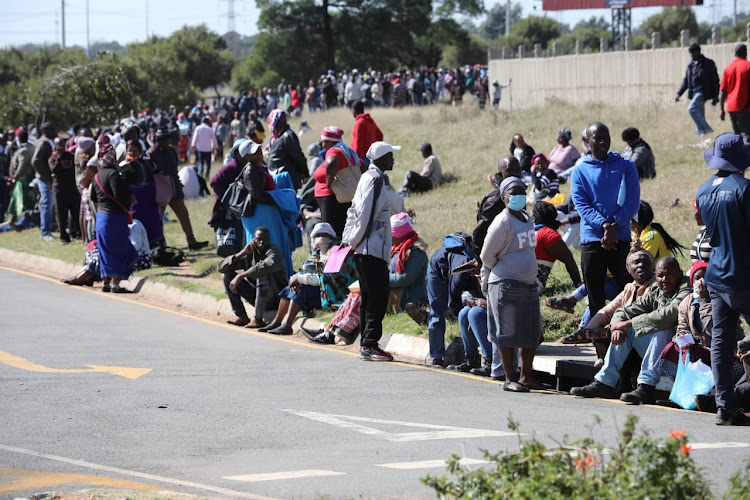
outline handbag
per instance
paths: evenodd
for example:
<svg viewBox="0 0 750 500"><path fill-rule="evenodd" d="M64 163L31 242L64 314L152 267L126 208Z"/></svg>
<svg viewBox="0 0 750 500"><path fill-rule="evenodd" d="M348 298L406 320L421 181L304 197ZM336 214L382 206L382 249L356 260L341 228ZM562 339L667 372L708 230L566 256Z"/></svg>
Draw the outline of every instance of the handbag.
<svg viewBox="0 0 750 500"><path fill-rule="evenodd" d="M325 266L323 272L326 273L336 273L340 272L342 266L352 249L352 247L343 244L341 245L334 245L329 251Z"/></svg>
<svg viewBox="0 0 750 500"><path fill-rule="evenodd" d="M669 399L687 410L691 410L696 409L695 395L702 394L706 394L713 388L714 382L711 368L701 361L700 359L693 363L689 361L690 356L688 350L683 357L683 351L681 351L679 357L676 377L670 394Z"/></svg>
<svg viewBox="0 0 750 500"><path fill-rule="evenodd" d="M219 257L227 257L236 253L241 250L243 246L244 232L240 229L234 216L227 214L226 220L215 229L216 246L217 248L216 252Z"/></svg>
<svg viewBox="0 0 750 500"><path fill-rule="evenodd" d="M153 175L155 187L155 201L160 207L164 207L168 205L174 197L175 193L175 187L172 179L170 176L159 173L154 173Z"/></svg>
<svg viewBox="0 0 750 500"><path fill-rule="evenodd" d="M359 165L351 165L336 172L331 189L339 203L346 203L351 202L354 197L358 183L362 174Z"/></svg>
<svg viewBox="0 0 750 500"><path fill-rule="evenodd" d="M223 195L221 201L227 212L240 217L250 217L254 215L255 207L250 194L246 188L242 180L244 168L235 181L231 183Z"/></svg>

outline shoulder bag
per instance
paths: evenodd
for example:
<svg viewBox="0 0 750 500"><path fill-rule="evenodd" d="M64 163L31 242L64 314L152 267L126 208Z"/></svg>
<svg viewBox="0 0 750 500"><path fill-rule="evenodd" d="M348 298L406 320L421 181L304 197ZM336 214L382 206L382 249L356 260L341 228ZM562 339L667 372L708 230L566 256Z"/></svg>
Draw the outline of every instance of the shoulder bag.
<svg viewBox="0 0 750 500"><path fill-rule="evenodd" d="M153 175L155 187L155 202L162 208L167 206L172 200L175 194L175 187L172 179L170 176L160 173L154 173Z"/></svg>
<svg viewBox="0 0 750 500"><path fill-rule="evenodd" d="M242 179L246 166L245 166L236 179L229 186L222 197L221 202L227 212L240 217L250 217L254 215L255 207L250 194L246 188Z"/></svg>
<svg viewBox="0 0 750 500"><path fill-rule="evenodd" d="M330 188L339 203L346 203L351 202L356 191L357 186L362 174L360 168L360 161L358 155L341 142L338 146L344 153L347 158L347 162L348 166L336 172L333 183Z"/></svg>

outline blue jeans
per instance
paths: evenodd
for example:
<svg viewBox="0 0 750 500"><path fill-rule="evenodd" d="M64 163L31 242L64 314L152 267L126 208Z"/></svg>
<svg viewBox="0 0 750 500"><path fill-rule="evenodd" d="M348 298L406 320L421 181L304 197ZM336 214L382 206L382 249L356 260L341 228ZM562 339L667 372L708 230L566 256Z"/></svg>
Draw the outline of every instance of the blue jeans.
<svg viewBox="0 0 750 500"><path fill-rule="evenodd" d="M206 152L198 151L199 169L199 176L203 177L206 179L208 179L210 175L211 163L211 158L212 152L210 151ZM204 174L204 165L205 167L205 177Z"/></svg>
<svg viewBox="0 0 750 500"><path fill-rule="evenodd" d="M445 313L448 307L449 293L449 286L447 282L443 282L432 267L428 266L426 278L426 286L429 304L428 327L428 334L430 353L430 358L445 358Z"/></svg>
<svg viewBox="0 0 750 500"><path fill-rule="evenodd" d="M705 103L702 92L695 92L687 109L696 126L697 131L700 135L714 131L712 129L705 119Z"/></svg>
<svg viewBox="0 0 750 500"><path fill-rule="evenodd" d="M54 197L50 185L38 178L38 186L41 198L40 205L40 218L41 232L42 236L51 235L53 224Z"/></svg>
<svg viewBox="0 0 750 500"><path fill-rule="evenodd" d="M656 386L660 378L660 374L658 365L661 353L664 348L671 340L675 333L674 329L658 331L648 335L636 337L634 329L630 328L626 334L624 344L617 346L611 344L607 351L602 369L595 376L596 380L612 388L616 386L619 379L619 373L632 349L636 351L643 359L640 372L637 379L638 383Z"/></svg>
<svg viewBox="0 0 750 500"><path fill-rule="evenodd" d="M613 300L621 291L617 285L617 282L611 276L607 276L605 280L605 299L609 301ZM585 284L581 284L572 295L579 301L583 300L587 295ZM590 307L587 306L579 324L579 328L585 327L591 319L591 314Z"/></svg>
<svg viewBox="0 0 750 500"><path fill-rule="evenodd" d="M459 313L458 318L459 328L463 343L466 356L476 355L478 350L481 346L482 355L488 358L493 355L492 348L492 343L488 340L487 317L487 313L486 309L477 306L473 307L469 306L465 306Z"/></svg>
<svg viewBox="0 0 750 500"><path fill-rule="evenodd" d="M740 406L739 401L735 392L732 374L732 369L734 354L737 345L736 332L739 315L750 321L750 291L742 291L722 292L709 288L712 306L713 324L711 350L711 364L716 390L716 402L718 407L730 411L737 410Z"/></svg>

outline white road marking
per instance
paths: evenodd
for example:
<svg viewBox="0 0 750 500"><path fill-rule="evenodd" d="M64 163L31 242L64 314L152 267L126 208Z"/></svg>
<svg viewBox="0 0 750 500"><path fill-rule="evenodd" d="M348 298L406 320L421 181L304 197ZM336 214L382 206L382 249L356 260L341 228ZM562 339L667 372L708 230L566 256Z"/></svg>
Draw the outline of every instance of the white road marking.
<svg viewBox="0 0 750 500"><path fill-rule="evenodd" d="M694 450L709 449L716 449L739 448L746 448L750 447L750 443L744 442L726 442L704 443L690 443L689 441L688 445Z"/></svg>
<svg viewBox="0 0 750 500"><path fill-rule="evenodd" d="M404 462L381 464L375 465L378 467L401 470L411 470L431 468L446 468L446 460L428 460L426 461ZM477 465L481 465L489 463L487 460L482 460L466 458L463 458L458 461L462 466Z"/></svg>
<svg viewBox="0 0 750 500"><path fill-rule="evenodd" d="M221 494L227 497L244 498L255 500L278 500L270 497L244 492L188 481L134 471L68 458L0 444L0 450L3 450L47 459L90 469L98 470L170 484L203 490Z"/></svg>
<svg viewBox="0 0 750 500"><path fill-rule="evenodd" d="M298 471L293 471L270 473L265 473L231 476L222 477L225 479L247 482L253 482L270 481L292 479L312 477L345 475L346 473L327 470L300 470Z"/></svg>
<svg viewBox="0 0 750 500"><path fill-rule="evenodd" d="M360 433L382 438L392 442L404 442L449 439L516 436L514 432L467 428L379 419L341 415L328 414L287 409L287 411L302 417L335 426L352 430ZM358 424L353 422L362 422L420 428L434 430L419 432L395 433L383 431L379 429Z"/></svg>

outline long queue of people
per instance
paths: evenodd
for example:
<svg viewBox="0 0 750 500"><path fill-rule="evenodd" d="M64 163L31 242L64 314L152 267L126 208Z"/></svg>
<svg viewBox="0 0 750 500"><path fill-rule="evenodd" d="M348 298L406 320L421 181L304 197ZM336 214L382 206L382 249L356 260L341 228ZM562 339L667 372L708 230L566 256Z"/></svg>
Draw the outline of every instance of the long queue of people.
<svg viewBox="0 0 750 500"><path fill-rule="evenodd" d="M640 196L640 182L655 175L654 155L633 127L621 133L631 160L611 150L610 131L598 121L583 130L580 153L570 142L572 134L562 127L550 155L536 153L520 133L513 136L508 155L501 157L489 194L480 203L473 233L450 233L429 258L412 216L406 213L404 198L414 192L439 188L441 167L429 143L419 148L426 160L422 173L408 172L398 192L388 177L400 148L390 144L359 101L353 105L354 124L351 147L345 141L342 127L326 126L305 155L285 111L277 108L267 116L268 144L247 132L234 140L222 166L208 179L216 199L209 223L216 231L218 252L227 258L218 266L235 314L230 323L278 335L294 334L295 317L319 308L336 309L336 315L323 330L301 329L312 343L350 343L361 335L360 358L372 361L388 361L394 358L379 346L385 312L402 309L428 329L432 366L475 373L503 381L505 391L524 392L548 388L532 373L533 360L545 332L539 300L554 262L561 260L577 290L569 296L545 299L547 306L569 312L586 295L590 303L577 331L563 339L564 343L592 342L597 350L599 372L591 384L570 391L580 397L616 397L633 404L657 402L661 383L676 383L683 357L710 364L716 387L715 395L695 394L695 406L717 411L717 424L747 425L750 420L739 408L749 405L750 388L745 371L750 365L737 315L748 313L744 294L744 264L736 257L750 237L737 222L750 216L745 195L749 183L741 175L750 163L750 149L737 134L722 134L705 154L706 164L719 171L700 189L693 206L701 229L691 252L693 264L687 277L672 254L683 249L654 218L653 209ZM85 267L66 283L83 286L101 280L103 292L127 293L120 283L135 270L149 267L165 244L162 224L164 207L171 206L182 224L190 250L208 245L195 240L180 191L179 150L167 126L150 134L131 121L119 131L81 128L68 139L59 138L54 124L42 124L32 146L27 128L18 127L13 138L11 218L6 227L20 229L37 200L30 190L36 184L42 239L50 239L54 203L62 243L79 236L86 244ZM465 362L445 367L445 318L449 313L458 319L465 350ZM311 254L300 270L294 268L291 253L307 240ZM210 148L216 147L210 116L202 118ZM580 245L582 276L569 249ZM570 181L570 198L563 199L558 184ZM199 125L193 131L193 144L202 142ZM247 313L242 299L253 304L253 315ZM198 176L210 177L210 163Z"/></svg>

